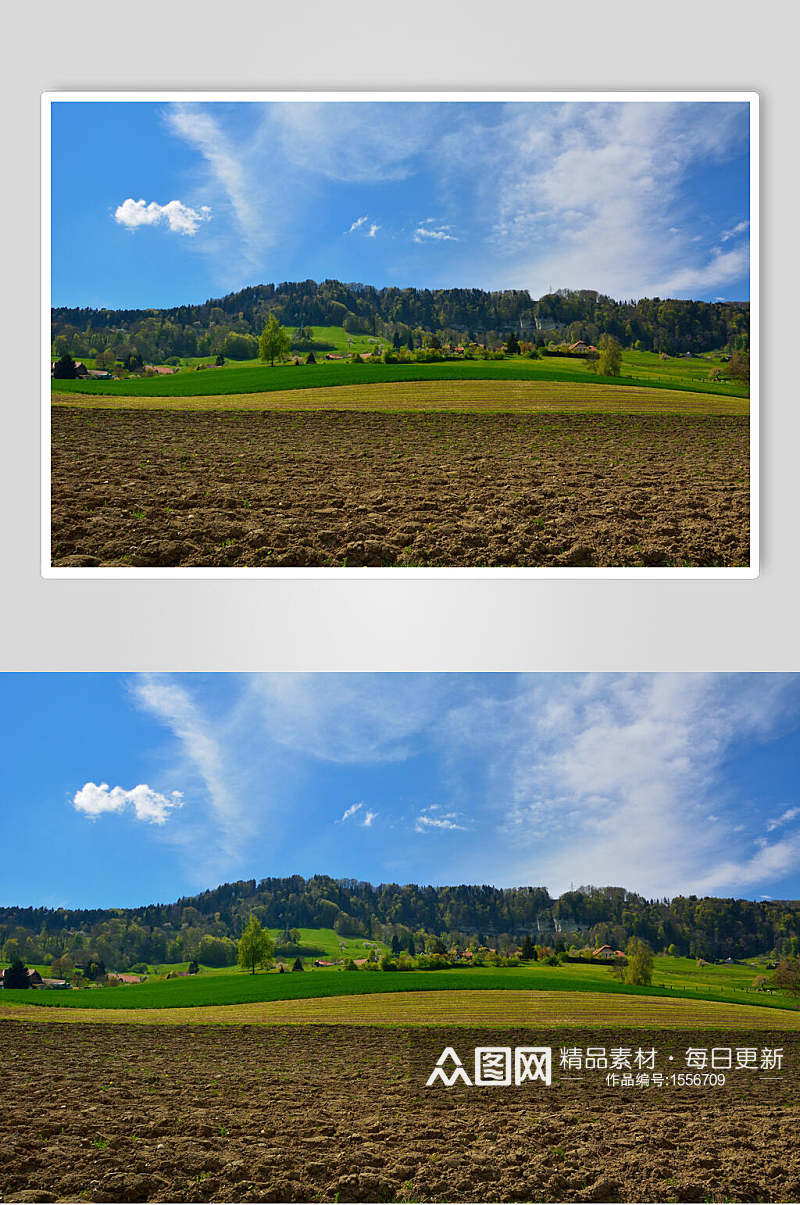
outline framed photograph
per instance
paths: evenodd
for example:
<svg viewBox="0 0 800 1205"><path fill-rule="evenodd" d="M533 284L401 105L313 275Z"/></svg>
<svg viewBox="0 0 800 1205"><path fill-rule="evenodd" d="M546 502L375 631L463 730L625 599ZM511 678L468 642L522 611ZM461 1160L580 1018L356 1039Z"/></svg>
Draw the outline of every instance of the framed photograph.
<svg viewBox="0 0 800 1205"><path fill-rule="evenodd" d="M0 737L6 797L0 816L4 861L0 924L0 1048L3 1054L0 1189L4 1202L539 1202L796 1201L800 1038L800 680L796 674L312 674L0 674Z"/></svg>
<svg viewBox="0 0 800 1205"><path fill-rule="evenodd" d="M165 93L51 93L43 96L42 573L48 577L755 577L758 571L758 97L750 92L464 93Z"/></svg>

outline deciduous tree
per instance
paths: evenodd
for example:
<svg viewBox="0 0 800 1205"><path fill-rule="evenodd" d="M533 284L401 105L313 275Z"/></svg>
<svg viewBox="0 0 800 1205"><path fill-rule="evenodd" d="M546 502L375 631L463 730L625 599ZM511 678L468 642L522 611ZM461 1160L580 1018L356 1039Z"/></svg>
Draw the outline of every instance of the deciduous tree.
<svg viewBox="0 0 800 1205"><path fill-rule="evenodd" d="M256 967L265 967L271 965L274 952L274 944L270 933L263 929L255 914L251 914L250 921L238 942L238 964L244 969L248 969L254 975Z"/></svg>
<svg viewBox="0 0 800 1205"><path fill-rule="evenodd" d="M649 985L652 979L653 963L653 953L643 940L637 937L632 937L629 941L626 948L627 965L624 969L624 982L633 985Z"/></svg>
<svg viewBox="0 0 800 1205"><path fill-rule="evenodd" d="M274 314L271 314L263 330L259 340L259 358L265 362L269 360L271 366L274 366L275 359L279 359L289 351L291 341L288 332L278 321Z"/></svg>

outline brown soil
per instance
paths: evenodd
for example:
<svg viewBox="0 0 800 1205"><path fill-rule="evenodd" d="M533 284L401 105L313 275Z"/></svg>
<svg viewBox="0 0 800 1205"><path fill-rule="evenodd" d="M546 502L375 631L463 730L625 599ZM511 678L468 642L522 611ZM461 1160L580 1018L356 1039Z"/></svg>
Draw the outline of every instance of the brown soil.
<svg viewBox="0 0 800 1205"><path fill-rule="evenodd" d="M2 1068L0 1199L7 1201L743 1201L795 1202L800 1194L798 1039L787 1033L730 1034L592 1030L559 1032L456 1030L445 1039L435 1030L335 1026L231 1027L48 1026L0 1021ZM467 1067L475 1045L546 1045L559 1046L656 1047L658 1066L681 1068L689 1045L783 1047L786 1070L773 1073L733 1071L722 1088L610 1088L601 1072L555 1072L552 1088L530 1083L517 1088L425 1088L425 1082L445 1042L454 1044Z"/></svg>
<svg viewBox="0 0 800 1205"><path fill-rule="evenodd" d="M52 408L52 552L54 566L251 567L360 566L746 566L749 558L748 418L739 416L547 414L390 414L93 410L60 406Z"/></svg>

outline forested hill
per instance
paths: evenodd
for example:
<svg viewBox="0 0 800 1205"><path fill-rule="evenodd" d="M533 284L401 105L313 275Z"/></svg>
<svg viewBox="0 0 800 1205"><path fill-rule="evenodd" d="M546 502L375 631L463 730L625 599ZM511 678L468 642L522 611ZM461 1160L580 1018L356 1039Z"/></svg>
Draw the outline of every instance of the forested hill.
<svg viewBox="0 0 800 1205"><path fill-rule="evenodd" d="M619 887L584 887L553 898L543 887L498 888L484 885L428 886L368 883L319 875L306 880L299 876L233 882L172 903L129 909L84 910L0 907L0 948L39 963L65 951L80 957L94 951L111 967L139 962L178 961L194 955L204 937L237 939L253 913L272 928L333 928L341 934L382 938L437 935L457 941L481 936L501 948L528 933L537 941L560 947L607 943L622 949L630 936L639 935L658 951L672 947L676 953L713 959L750 957L758 954L797 955L800 950L800 901L755 901L687 896L653 901Z"/></svg>
<svg viewBox="0 0 800 1205"><path fill-rule="evenodd" d="M524 338L584 340L595 344L603 332L614 336L625 346L673 354L721 349L749 350L749 304L651 298L620 302L591 290L559 290L535 300L526 290L437 289L385 288L328 280L321 283L310 281L255 285L199 305L184 305L166 309L120 310L58 307L52 310L52 341L60 337L58 350L86 355L110 345L134 344L145 359L158 360L174 356L204 355L219 350L229 334L258 335L272 312L284 326L338 325L353 333L421 338L423 333L437 333L449 341L471 336L480 342L490 337L504 337L512 330Z"/></svg>

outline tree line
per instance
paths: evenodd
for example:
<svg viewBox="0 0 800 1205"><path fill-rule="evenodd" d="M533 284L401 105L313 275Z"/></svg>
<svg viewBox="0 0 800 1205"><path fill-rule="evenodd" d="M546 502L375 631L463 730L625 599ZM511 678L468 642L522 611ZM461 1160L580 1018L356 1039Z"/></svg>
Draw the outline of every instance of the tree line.
<svg viewBox="0 0 800 1205"><path fill-rule="evenodd" d="M621 950L635 936L654 949L709 960L757 956L796 957L800 954L800 901L758 901L689 896L651 900L620 887L582 887L553 898L544 887L499 888L485 885L431 886L389 883L379 884L322 876L239 880L172 903L126 909L0 908L0 947L7 962L17 957L39 964L67 954L76 965L101 964L119 970L141 963L180 962L195 958L209 966L235 963L237 944L253 914L266 929L333 928L338 934L399 942L404 950L412 939L422 949L430 936L440 937L445 945L478 942L503 950L519 944L525 934L555 950L607 944Z"/></svg>
<svg viewBox="0 0 800 1205"><path fill-rule="evenodd" d="M230 359L255 359L258 337L271 317L284 326L339 326L352 333L380 336L420 346L425 335L435 334L444 344L468 340L492 345L513 335L531 341L582 340L595 345L604 333L626 347L669 354L700 353L716 350L749 351L749 302L714 302L652 298L619 301L592 290L558 290L534 300L527 290L376 288L370 285L307 281L252 286L200 304L158 309L107 309L56 307L51 312L53 354L93 357L109 354L122 363L132 356L157 364L176 358L221 354Z"/></svg>

